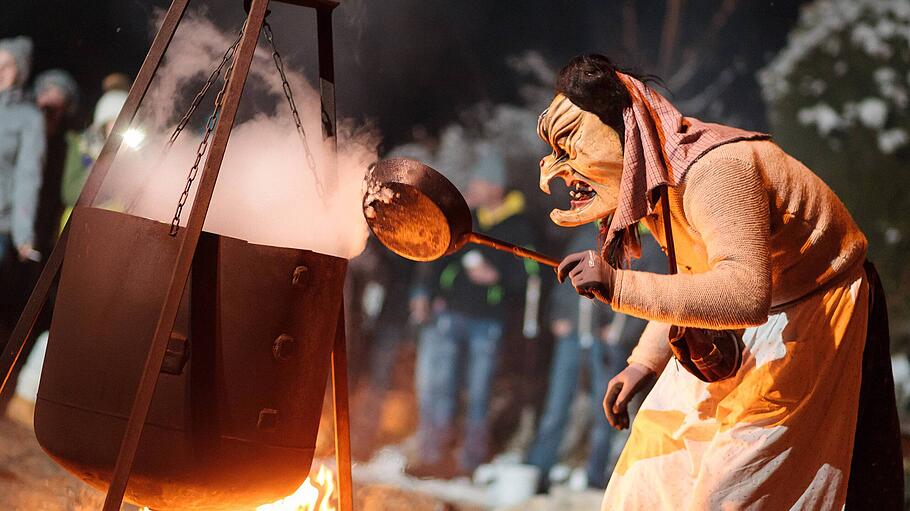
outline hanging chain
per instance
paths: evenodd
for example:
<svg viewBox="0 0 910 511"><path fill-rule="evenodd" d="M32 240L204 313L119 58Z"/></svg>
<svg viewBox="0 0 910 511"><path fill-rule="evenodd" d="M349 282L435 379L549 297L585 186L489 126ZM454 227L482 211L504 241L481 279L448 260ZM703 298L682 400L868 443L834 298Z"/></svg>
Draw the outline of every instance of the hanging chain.
<svg viewBox="0 0 910 511"><path fill-rule="evenodd" d="M181 194L172 220L169 235L176 236L179 230L181 214L188 199L193 183L197 177L200 163L207 150L209 140L222 109L224 98L231 76L234 64L232 58L223 77L223 84L214 101L214 108L207 121L204 135L197 148L195 160L188 174L184 190ZM237 42L225 54L225 58L212 75L211 81L215 80L220 69L225 63L228 57L233 56ZM171 139L175 140L186 123L181 121L182 125L178 127ZM245 22L240 32L240 38L247 27ZM205 87L210 87L212 83L207 83ZM198 104L198 101L194 100L194 104ZM197 94L197 100L201 98ZM205 95L204 91L199 94ZM191 115L192 111L187 113ZM184 120L188 119L187 115Z"/></svg>
<svg viewBox="0 0 910 511"><path fill-rule="evenodd" d="M167 147L172 146L188 123L203 99L217 79L225 65L231 60L242 38L243 30L242 28L236 40L224 53L221 61L211 74L193 100L189 108L176 127L167 144Z"/></svg>
<svg viewBox="0 0 910 511"><path fill-rule="evenodd" d="M316 167L316 162L309 146L308 140L300 118L290 85L287 78L284 68L283 60L275 44L272 30L270 25L266 19L263 25L264 32L269 43L272 49L272 57L281 79L284 93L288 102L297 131L300 137L305 151L307 164L315 180L317 193L322 198L324 194L324 187L318 175Z"/></svg>

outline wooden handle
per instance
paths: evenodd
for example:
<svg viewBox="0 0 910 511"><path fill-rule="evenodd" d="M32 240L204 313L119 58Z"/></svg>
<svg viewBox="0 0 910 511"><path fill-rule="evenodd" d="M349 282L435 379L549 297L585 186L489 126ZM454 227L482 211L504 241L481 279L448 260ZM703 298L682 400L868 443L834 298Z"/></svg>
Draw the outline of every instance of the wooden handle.
<svg viewBox="0 0 910 511"><path fill-rule="evenodd" d="M533 260L556 269L559 265L560 261L532 250L493 238L476 232L473 232L468 235L468 241L474 243L490 247L502 251L511 253L516 256Z"/></svg>

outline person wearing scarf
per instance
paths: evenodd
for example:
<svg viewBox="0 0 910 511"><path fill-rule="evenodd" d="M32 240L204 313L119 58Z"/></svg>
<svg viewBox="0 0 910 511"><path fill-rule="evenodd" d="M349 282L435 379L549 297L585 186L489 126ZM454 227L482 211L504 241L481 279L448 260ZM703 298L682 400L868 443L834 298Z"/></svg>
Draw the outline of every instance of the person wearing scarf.
<svg viewBox="0 0 910 511"><path fill-rule="evenodd" d="M887 316L880 281L866 258L867 240L837 196L811 171L772 142L767 135L704 122L681 115L669 101L634 76L621 72L603 55L581 55L571 60L558 76L555 98L539 118L538 132L553 152L541 160L540 188L548 194L553 180L562 179L570 188L571 208L550 213L556 224L570 227L603 220L602 250L568 255L558 269L559 280L569 280L579 293L609 303L615 311L650 320L625 369L611 381L603 404L607 418L614 427L627 427L627 402L656 377L657 381L636 416L629 439L606 490L602 509L694 510L737 509L901 509L903 493L899 432L888 348ZM670 326L739 330L744 345L742 367L730 378L708 384L672 362L668 338ZM642 221L667 251L661 213L668 207L679 274L664 275L626 269L628 261L638 255L637 224ZM667 201L659 199L665 186Z"/></svg>

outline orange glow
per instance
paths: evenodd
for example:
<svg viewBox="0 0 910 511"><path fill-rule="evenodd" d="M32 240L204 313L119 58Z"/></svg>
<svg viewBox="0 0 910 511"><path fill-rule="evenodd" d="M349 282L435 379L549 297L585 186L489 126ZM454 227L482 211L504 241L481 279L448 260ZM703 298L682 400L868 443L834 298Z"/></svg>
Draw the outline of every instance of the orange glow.
<svg viewBox="0 0 910 511"><path fill-rule="evenodd" d="M324 465L320 465L315 477L311 475L304 482L293 494L272 503L257 506L256 511L337 511L337 498L334 473Z"/></svg>

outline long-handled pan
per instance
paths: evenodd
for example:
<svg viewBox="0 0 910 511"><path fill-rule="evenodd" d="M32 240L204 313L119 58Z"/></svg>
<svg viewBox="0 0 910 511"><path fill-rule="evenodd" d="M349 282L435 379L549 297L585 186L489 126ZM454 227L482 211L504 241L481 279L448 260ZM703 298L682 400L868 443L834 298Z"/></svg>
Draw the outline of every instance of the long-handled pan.
<svg viewBox="0 0 910 511"><path fill-rule="evenodd" d="M363 204L364 215L371 230L386 247L405 258L418 261L431 261L456 252L469 242L494 248L556 268L559 264L558 260L528 249L474 232L471 213L462 195L454 185L434 169L418 161L404 158L392 158L379 161L371 168L366 177Z"/></svg>

